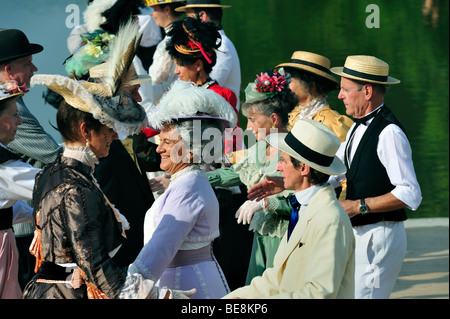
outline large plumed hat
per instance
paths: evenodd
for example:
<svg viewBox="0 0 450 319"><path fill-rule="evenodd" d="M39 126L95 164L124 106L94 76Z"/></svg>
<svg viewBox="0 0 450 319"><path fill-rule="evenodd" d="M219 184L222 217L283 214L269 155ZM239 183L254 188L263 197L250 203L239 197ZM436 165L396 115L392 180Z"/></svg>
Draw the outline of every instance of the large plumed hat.
<svg viewBox="0 0 450 319"><path fill-rule="evenodd" d="M130 70L141 36L138 31L138 24L131 20L120 28L115 40L111 46L109 56L100 77L96 79L97 82L78 81L70 78L58 75L36 75L31 78L31 85L39 84L44 85L53 91L61 95L68 104L82 111L90 113L103 124L113 129L119 134L119 138L123 139L127 136L139 133L147 124L146 114L143 108L126 93L123 91L124 87L130 85L130 81L135 81L134 75L130 76Z"/></svg>
<svg viewBox="0 0 450 319"><path fill-rule="evenodd" d="M303 163L319 171L329 175L339 175L347 173L344 163L335 155L340 146L340 140L332 130L322 123L314 120L306 119L300 119L295 124L289 133L285 133L271 134L265 138L267 142L277 148Z"/></svg>
<svg viewBox="0 0 450 319"><path fill-rule="evenodd" d="M63 76L59 75L38 74L31 78L31 85L44 85L53 91L61 95L68 104L77 109L92 114L94 118L115 131L119 134L119 138L123 139L130 135L138 134L147 125L145 110L126 93L121 93L115 96L111 97L106 96L104 90L95 91L101 86L93 86L91 82L79 81Z"/></svg>
<svg viewBox="0 0 450 319"><path fill-rule="evenodd" d="M237 121L237 116L230 104L221 96L214 91L200 87L196 87L194 83L177 80L172 85L169 91L163 96L158 105L149 110L148 117L152 127L159 130L167 123L171 123L177 120L184 119L219 119L226 127L235 128Z"/></svg>
<svg viewBox="0 0 450 319"><path fill-rule="evenodd" d="M30 43L28 39L25 34L21 31L16 29L0 29L0 64L4 62L34 54L41 52L43 48L40 44Z"/></svg>
<svg viewBox="0 0 450 319"><path fill-rule="evenodd" d="M366 82L379 84L392 85L400 83L400 80L389 76L389 65L385 62L373 56L361 55L356 55L352 56L348 56L343 67L335 67L331 68L331 71L339 76L361 81Z"/></svg>

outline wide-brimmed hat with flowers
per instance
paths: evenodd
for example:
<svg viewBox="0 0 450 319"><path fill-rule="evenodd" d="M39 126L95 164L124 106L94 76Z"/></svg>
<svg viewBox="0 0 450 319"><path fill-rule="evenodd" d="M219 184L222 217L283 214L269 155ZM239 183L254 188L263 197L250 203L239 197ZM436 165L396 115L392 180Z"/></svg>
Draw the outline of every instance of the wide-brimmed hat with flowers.
<svg viewBox="0 0 450 319"><path fill-rule="evenodd" d="M302 51L297 51L293 53L290 62L282 63L276 66L274 70L276 72L280 67L298 69L304 71L314 74L332 83L335 89L339 89L339 85L337 80L331 73L330 69L331 63L329 59L324 56L310 52Z"/></svg>
<svg viewBox="0 0 450 319"><path fill-rule="evenodd" d="M111 46L104 74L94 82L80 81L59 75L34 75L31 80L32 85L40 84L61 95L68 104L82 111L90 113L103 124L115 130L121 139L129 135L137 134L146 126L147 122L146 114L142 106L132 99L123 88L129 85L129 80L136 80L130 77L130 68L138 46L141 37L138 24L131 19L129 22L121 27L112 46Z"/></svg>
<svg viewBox="0 0 450 319"><path fill-rule="evenodd" d="M388 85L392 85L400 83L400 80L389 76L389 65L385 62L373 56L361 55L356 55L352 56L348 56L343 67L332 67L330 71L342 77L372 83Z"/></svg>
<svg viewBox="0 0 450 319"><path fill-rule="evenodd" d="M183 12L187 10L185 9L192 8L229 8L232 6L230 5L222 5L220 0L187 0L186 2L186 6L180 7L176 9L175 10L179 12Z"/></svg>
<svg viewBox="0 0 450 319"><path fill-rule="evenodd" d="M31 85L44 85L51 90L61 95L68 104L77 109L92 114L94 118L98 120L118 133L121 140L130 135L138 134L147 125L147 120L145 111L141 105L134 101L130 95L122 92L112 97L107 95L108 90L98 84L85 81L79 81L60 75L38 74L31 77Z"/></svg>
<svg viewBox="0 0 450 319"><path fill-rule="evenodd" d="M0 101L3 101L8 99L17 98L24 95L24 94L28 92L27 88L26 87L26 83L21 86L18 85L17 81L13 80L11 80L4 82L0 81Z"/></svg>

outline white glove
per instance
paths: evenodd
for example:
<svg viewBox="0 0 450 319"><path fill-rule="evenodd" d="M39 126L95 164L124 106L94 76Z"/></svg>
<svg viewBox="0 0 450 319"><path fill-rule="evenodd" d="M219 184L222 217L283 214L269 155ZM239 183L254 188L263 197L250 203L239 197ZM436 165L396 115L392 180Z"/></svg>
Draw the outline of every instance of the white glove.
<svg viewBox="0 0 450 319"><path fill-rule="evenodd" d="M116 207L116 211L119 216L120 219L122 223L122 226L124 230L128 230L130 229L130 225L128 221L125 216L118 211Z"/></svg>
<svg viewBox="0 0 450 319"><path fill-rule="evenodd" d="M171 290L166 287L164 287L160 290L159 299L188 299L196 293L196 289L194 288L190 290L186 291L178 290Z"/></svg>
<svg viewBox="0 0 450 319"><path fill-rule="evenodd" d="M264 209L265 207L265 202L263 198L262 200L258 201L252 201L248 200L242 204L236 213L235 216L238 220L237 221L238 224L243 223L243 225L250 224L252 218L255 213Z"/></svg>
<svg viewBox="0 0 450 319"><path fill-rule="evenodd" d="M160 288L156 286L154 281L144 278L137 268L132 264L131 264L128 269L126 280L117 298L120 299L188 299L196 293L196 289L195 288L188 291L174 290L167 289L166 287Z"/></svg>

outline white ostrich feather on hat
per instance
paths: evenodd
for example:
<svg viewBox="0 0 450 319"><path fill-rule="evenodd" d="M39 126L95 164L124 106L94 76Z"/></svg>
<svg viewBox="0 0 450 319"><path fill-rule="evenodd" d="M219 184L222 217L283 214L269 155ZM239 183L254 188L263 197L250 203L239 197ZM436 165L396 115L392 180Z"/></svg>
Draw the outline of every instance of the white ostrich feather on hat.
<svg viewBox="0 0 450 319"><path fill-rule="evenodd" d="M190 118L209 118L218 119L225 123L227 127L234 128L237 123L237 116L231 105L221 96L214 91L200 87L196 87L194 83L177 80L172 85L170 89L162 98L159 104L151 109L147 116L153 128L157 129L161 129L165 123L170 123L177 119Z"/></svg>
<svg viewBox="0 0 450 319"><path fill-rule="evenodd" d="M98 29L102 29L100 26L106 22L106 18L101 14L112 7L118 0L95 0L87 7L83 14L83 17L89 32L91 33Z"/></svg>

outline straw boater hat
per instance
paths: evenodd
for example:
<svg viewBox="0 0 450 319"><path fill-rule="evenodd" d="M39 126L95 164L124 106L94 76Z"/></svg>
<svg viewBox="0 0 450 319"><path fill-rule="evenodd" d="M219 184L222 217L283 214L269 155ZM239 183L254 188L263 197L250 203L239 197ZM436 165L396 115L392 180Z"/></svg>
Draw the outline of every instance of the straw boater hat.
<svg viewBox="0 0 450 319"><path fill-rule="evenodd" d="M343 67L332 67L330 71L342 77L367 82L380 84L391 85L400 83L400 80L389 76L389 65L385 62L373 56L359 55L352 56L348 56Z"/></svg>
<svg viewBox="0 0 450 319"><path fill-rule="evenodd" d="M148 6L152 7L153 6L167 4L178 2L185 2L185 0L145 0L145 5Z"/></svg>
<svg viewBox="0 0 450 319"><path fill-rule="evenodd" d="M291 131L288 133L271 134L265 138L267 142L277 148L303 163L319 171L329 175L339 175L347 173L344 163L335 155L340 146L340 140L332 130L320 122L308 119L300 119L295 124Z"/></svg>
<svg viewBox="0 0 450 319"><path fill-rule="evenodd" d="M331 74L330 67L330 60L322 55L304 51L295 51L292 56L290 62L278 64L274 70L274 72L278 71L279 68L284 67L293 68L309 72L319 76L331 82L335 85L335 89L339 89L339 84L336 78Z"/></svg>
<svg viewBox="0 0 450 319"><path fill-rule="evenodd" d="M176 9L175 10L179 12L183 12L187 10L185 9L192 8L229 8L232 6L230 5L222 5L220 1L221 0L187 0L186 2L186 6L180 7Z"/></svg>
<svg viewBox="0 0 450 319"><path fill-rule="evenodd" d="M34 54L41 52L44 48L38 44L30 43L28 39L25 34L21 31L16 29L0 29L0 64L4 62Z"/></svg>

